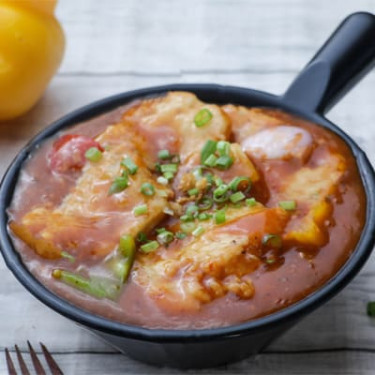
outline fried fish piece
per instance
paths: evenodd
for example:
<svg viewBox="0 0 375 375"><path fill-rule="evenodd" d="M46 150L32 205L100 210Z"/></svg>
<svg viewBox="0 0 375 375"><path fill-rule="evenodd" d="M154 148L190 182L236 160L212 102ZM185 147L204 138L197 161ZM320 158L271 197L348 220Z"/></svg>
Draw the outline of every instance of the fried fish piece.
<svg viewBox="0 0 375 375"><path fill-rule="evenodd" d="M227 220L225 224L201 223L205 231L200 237L190 237L175 249L160 248L155 253L145 254L140 254L137 259L133 280L144 288L149 296L165 309L171 311L175 310L192 311L199 309L202 304L207 303L230 292L242 299L250 299L254 293L254 288L250 274L258 268L261 262L260 257L262 253L262 239L265 234L281 234L289 218L288 214L280 208L267 208L259 204L252 208L245 207L237 209L227 208Z"/></svg>
<svg viewBox="0 0 375 375"><path fill-rule="evenodd" d="M168 196L172 194L171 190L157 183L144 163L136 143L137 134L124 124L120 123L108 127L96 140L106 148L100 161L96 162L87 162L75 185L59 206L52 208L44 206L36 207L24 215L19 222L11 222L10 227L16 235L24 241L40 255L46 258L58 258L62 250L71 252L78 257L87 257L104 256L116 248L120 236L124 233L136 236L138 232L154 226L164 217L163 211L166 206ZM115 178L121 175L124 168L120 163L127 156L131 158L138 167L138 171L133 175L129 175L129 186L124 190L112 195L107 194L111 185ZM143 183L151 183L156 187L157 193L149 197L142 194L140 190ZM136 217L133 212L134 207L143 204L148 204L148 213ZM166 196L160 196L159 191L164 191Z"/></svg>

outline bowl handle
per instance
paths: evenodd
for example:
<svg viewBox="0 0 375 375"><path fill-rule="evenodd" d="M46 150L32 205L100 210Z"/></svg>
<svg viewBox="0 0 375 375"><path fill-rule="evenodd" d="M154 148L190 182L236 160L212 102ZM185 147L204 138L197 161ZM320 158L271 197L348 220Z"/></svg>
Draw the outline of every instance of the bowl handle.
<svg viewBox="0 0 375 375"><path fill-rule="evenodd" d="M358 12L350 15L344 20L292 83L283 96L283 101L304 110L316 112L323 114L336 104L363 76L371 70L375 63L375 17L372 13Z"/></svg>

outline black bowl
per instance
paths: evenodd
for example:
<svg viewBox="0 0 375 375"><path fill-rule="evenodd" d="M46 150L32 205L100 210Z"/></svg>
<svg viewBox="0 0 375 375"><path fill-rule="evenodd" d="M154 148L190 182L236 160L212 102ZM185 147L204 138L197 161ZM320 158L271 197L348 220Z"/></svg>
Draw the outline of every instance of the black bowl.
<svg viewBox="0 0 375 375"><path fill-rule="evenodd" d="M348 79L352 85L374 61L375 49L373 44L370 54L367 47L358 55L357 46L365 40L375 42L375 16L365 13L358 13L347 18L327 43L303 71L284 96L280 97L261 92L243 88L204 84L169 85L125 93L102 100L78 110L62 118L37 135L17 156L4 176L0 190L0 244L3 256L8 267L20 282L38 299L59 313L96 333L121 351L141 361L153 364L184 368L214 366L242 359L261 350L300 319L334 296L356 275L371 253L375 240L375 174L365 154L350 137L320 114L348 89ZM63 129L91 118L134 100L158 95L177 90L193 92L203 101L221 104L230 103L248 106L259 106L283 109L316 123L332 131L343 139L351 149L356 160L367 197L366 214L366 222L360 240L350 258L340 270L322 287L304 299L284 309L264 317L241 324L221 328L197 330L171 330L149 329L116 322L100 317L75 306L51 292L35 279L25 266L16 250L7 230L8 215L7 210L12 200L14 189L25 161L41 142ZM351 64L352 73L348 75L341 65L343 61ZM355 38L348 44L345 35L348 31ZM332 51L335 46L337 53L330 56L327 51ZM304 95L308 87L309 94ZM365 60L363 51L367 54Z"/></svg>

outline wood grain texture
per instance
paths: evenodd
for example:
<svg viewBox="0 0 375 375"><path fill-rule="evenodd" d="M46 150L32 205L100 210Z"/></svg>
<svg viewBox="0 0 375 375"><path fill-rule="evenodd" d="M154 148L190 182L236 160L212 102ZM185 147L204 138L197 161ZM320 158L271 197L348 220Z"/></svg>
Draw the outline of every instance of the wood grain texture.
<svg viewBox="0 0 375 375"><path fill-rule="evenodd" d="M36 107L20 119L0 124L0 176L21 147L34 135L50 123L72 110L109 95L133 89L170 83L193 82L210 82L251 87L278 94L284 91L297 73L341 20L349 13L358 10L375 11L375 0L303 0L179 0L126 0L62 0L57 9L67 35L67 51L61 69ZM364 314L367 301L375 298L375 257L372 257L354 281L335 298L305 319L277 341L262 356L224 368L200 371L201 374L219 374L224 372L232 374L375 374L375 322ZM22 288L0 260L0 270L2 278L0 285L0 350L18 343L25 351L27 338L33 342L43 341L53 353L66 374L150 374L155 373L180 374L177 370L151 368L117 354L106 344L44 306ZM328 114L328 118L339 125L360 144L375 164L375 73L372 72ZM0 374L5 373L5 361L0 358Z"/></svg>

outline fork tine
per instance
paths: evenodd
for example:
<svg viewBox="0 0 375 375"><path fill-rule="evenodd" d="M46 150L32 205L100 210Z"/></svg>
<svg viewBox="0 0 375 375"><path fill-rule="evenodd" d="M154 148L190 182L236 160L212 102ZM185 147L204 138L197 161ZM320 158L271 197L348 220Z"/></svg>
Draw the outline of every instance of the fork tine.
<svg viewBox="0 0 375 375"><path fill-rule="evenodd" d="M40 342L40 345L43 351L43 353L48 364L53 375L64 375L62 371L55 361L50 353L44 344Z"/></svg>
<svg viewBox="0 0 375 375"><path fill-rule="evenodd" d="M15 345L15 348L17 356L21 371L22 375L30 375L29 371L28 370L25 362L19 349L17 345Z"/></svg>
<svg viewBox="0 0 375 375"><path fill-rule="evenodd" d="M30 355L33 363L34 368L36 372L36 374L41 375L46 375L46 373L43 367L34 350L29 341L27 341L28 346Z"/></svg>
<svg viewBox="0 0 375 375"><path fill-rule="evenodd" d="M13 362L9 353L8 348L5 348L5 352L7 365L8 369L9 375L17 375Z"/></svg>

